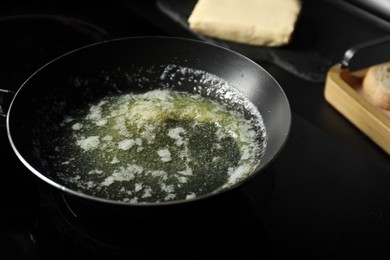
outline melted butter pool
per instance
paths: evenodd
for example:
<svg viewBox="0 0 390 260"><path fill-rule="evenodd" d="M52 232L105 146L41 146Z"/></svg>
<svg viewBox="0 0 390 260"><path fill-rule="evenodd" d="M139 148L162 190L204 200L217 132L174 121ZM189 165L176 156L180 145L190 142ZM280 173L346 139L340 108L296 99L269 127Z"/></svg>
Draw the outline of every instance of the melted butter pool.
<svg viewBox="0 0 390 260"><path fill-rule="evenodd" d="M60 178L68 187L93 196L133 203L143 203L190 199L227 188L251 174L258 164L265 148L265 132L260 114L254 112L249 119L239 112L228 108L218 102L207 99L198 94L168 90L154 90L141 94L129 94L107 97L89 106L85 111L79 111L66 117L60 125L61 131L55 140L54 167Z"/></svg>

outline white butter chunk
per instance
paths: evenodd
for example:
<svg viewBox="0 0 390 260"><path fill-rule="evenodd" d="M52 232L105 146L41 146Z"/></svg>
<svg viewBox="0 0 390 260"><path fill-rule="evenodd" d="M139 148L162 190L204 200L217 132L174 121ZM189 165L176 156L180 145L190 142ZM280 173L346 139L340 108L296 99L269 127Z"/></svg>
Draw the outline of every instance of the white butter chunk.
<svg viewBox="0 0 390 260"><path fill-rule="evenodd" d="M292 37L299 14L301 10L301 2L298 0L198 0L188 20L190 28L196 32L219 39L242 43L251 45L266 46L280 46L288 44Z"/></svg>

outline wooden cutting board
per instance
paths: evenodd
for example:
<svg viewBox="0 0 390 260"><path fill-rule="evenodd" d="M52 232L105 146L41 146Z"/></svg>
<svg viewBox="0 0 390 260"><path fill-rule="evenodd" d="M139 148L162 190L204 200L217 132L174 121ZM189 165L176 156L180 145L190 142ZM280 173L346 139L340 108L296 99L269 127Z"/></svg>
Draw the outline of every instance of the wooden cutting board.
<svg viewBox="0 0 390 260"><path fill-rule="evenodd" d="M374 142L383 149L386 153L390 155L390 111L381 109L372 104L365 96L361 85L364 73L357 76L350 74L348 70L342 68L340 64L336 64L328 71L325 83L324 95L326 100L337 110L352 123L369 137Z"/></svg>

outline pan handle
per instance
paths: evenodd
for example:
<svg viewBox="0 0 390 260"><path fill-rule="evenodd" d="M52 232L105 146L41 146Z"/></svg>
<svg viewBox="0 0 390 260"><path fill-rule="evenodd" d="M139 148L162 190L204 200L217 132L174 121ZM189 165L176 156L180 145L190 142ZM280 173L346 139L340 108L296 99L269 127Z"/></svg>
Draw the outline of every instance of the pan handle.
<svg viewBox="0 0 390 260"><path fill-rule="evenodd" d="M5 119L7 115L8 109L12 99L15 93L14 91L4 89L0 89L0 125L3 125Z"/></svg>

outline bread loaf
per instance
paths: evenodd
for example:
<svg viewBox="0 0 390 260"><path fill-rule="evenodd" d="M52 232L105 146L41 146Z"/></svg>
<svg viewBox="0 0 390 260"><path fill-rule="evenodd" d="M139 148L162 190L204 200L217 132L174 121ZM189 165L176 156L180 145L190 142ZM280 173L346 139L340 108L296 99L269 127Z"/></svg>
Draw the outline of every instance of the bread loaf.
<svg viewBox="0 0 390 260"><path fill-rule="evenodd" d="M288 44L291 40L292 36L298 16L301 10L301 2L298 0L198 0L188 19L189 27L196 32L219 39L242 43L251 45L270 46L279 46Z"/></svg>
<svg viewBox="0 0 390 260"><path fill-rule="evenodd" d="M364 93L371 103L378 107L386 110L390 110L390 62L385 63L373 66L368 69L366 74L364 77L362 84L362 89Z"/></svg>

